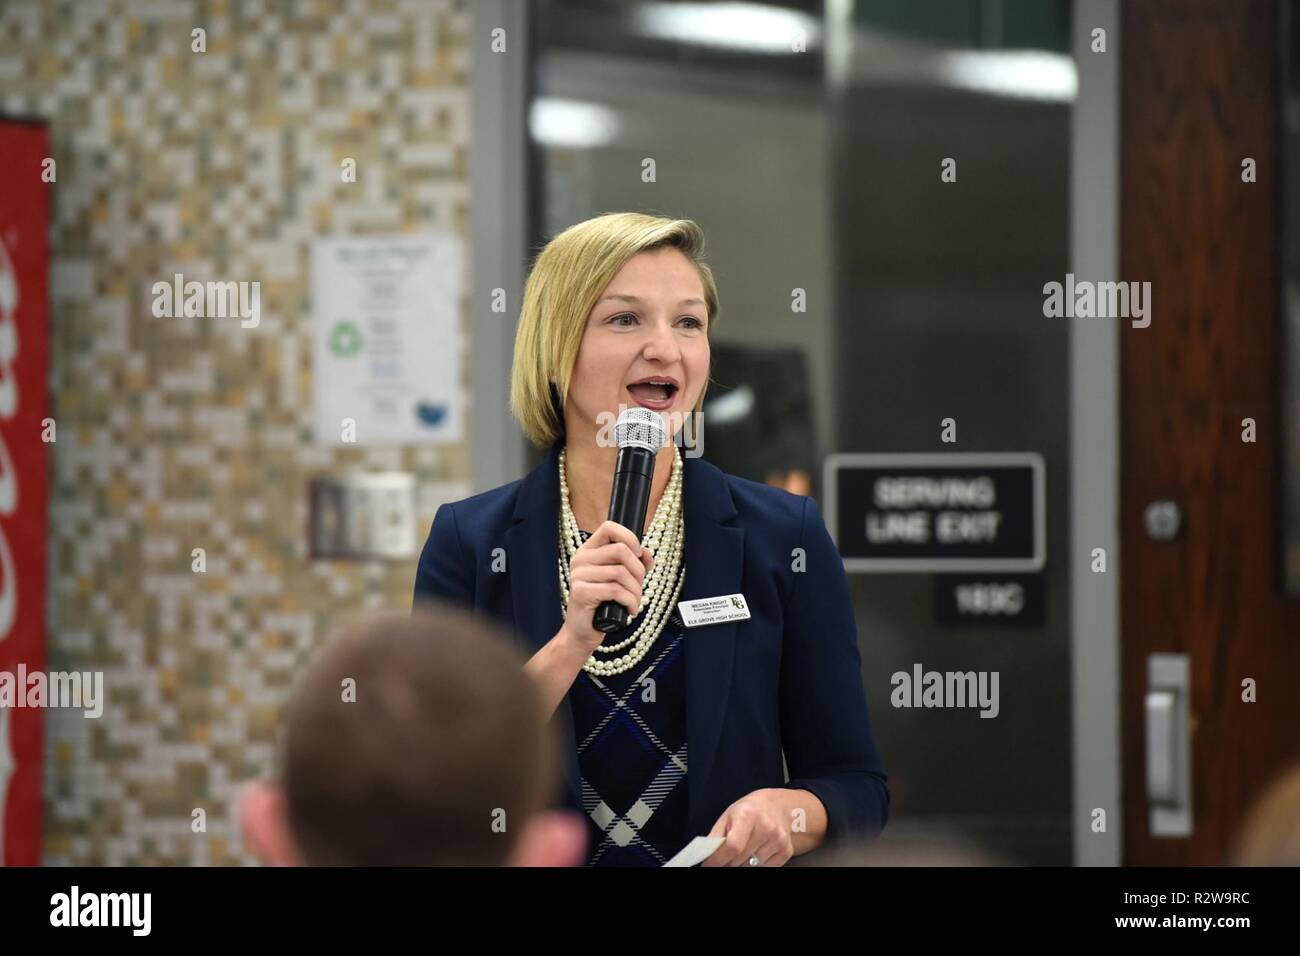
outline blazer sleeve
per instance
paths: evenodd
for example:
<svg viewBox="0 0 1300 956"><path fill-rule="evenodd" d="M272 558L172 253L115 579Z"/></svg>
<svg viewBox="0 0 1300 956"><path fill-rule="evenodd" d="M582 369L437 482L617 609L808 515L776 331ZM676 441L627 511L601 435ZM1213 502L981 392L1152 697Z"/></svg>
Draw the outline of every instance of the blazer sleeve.
<svg viewBox="0 0 1300 956"><path fill-rule="evenodd" d="M422 551L417 570L414 591L414 606L418 608L424 602L436 599L447 600L473 606L475 593L472 562L468 561L462 545L453 504L445 503L438 508L428 537Z"/></svg>
<svg viewBox="0 0 1300 956"><path fill-rule="evenodd" d="M828 822L825 846L867 840L881 832L890 810L887 779L872 733L862 675L855 620L842 558L828 532L816 501L805 497L800 539L806 561L803 572L796 573L786 611L780 687L781 736L790 778L785 787L810 790L824 804Z"/></svg>

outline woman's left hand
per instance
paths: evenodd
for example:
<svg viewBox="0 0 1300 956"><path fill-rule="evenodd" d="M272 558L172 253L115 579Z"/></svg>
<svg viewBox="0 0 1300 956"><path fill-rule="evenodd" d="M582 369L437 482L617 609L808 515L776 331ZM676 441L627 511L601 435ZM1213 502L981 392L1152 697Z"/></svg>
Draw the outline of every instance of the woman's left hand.
<svg viewBox="0 0 1300 956"><path fill-rule="evenodd" d="M781 788L767 788L750 792L727 808L707 835L712 837L725 836L725 841L701 866L749 866L751 856L756 856L761 866L783 866L794 854L790 806L795 795L804 792Z"/></svg>

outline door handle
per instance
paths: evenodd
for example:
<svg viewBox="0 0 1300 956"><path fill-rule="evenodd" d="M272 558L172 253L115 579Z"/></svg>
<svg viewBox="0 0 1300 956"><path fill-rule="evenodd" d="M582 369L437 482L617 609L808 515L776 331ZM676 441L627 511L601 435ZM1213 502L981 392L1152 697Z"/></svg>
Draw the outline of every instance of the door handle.
<svg viewBox="0 0 1300 956"><path fill-rule="evenodd" d="M1173 691L1163 690L1148 690L1146 697L1147 779L1147 797L1152 804L1171 805L1177 802L1175 755L1176 745L1174 738L1176 732L1175 725L1176 696Z"/></svg>
<svg viewBox="0 0 1300 956"><path fill-rule="evenodd" d="M1186 654L1151 654L1148 659L1148 687L1145 699L1146 765L1146 791L1149 813L1150 831L1153 836L1186 837L1192 834L1190 716L1190 662Z"/></svg>

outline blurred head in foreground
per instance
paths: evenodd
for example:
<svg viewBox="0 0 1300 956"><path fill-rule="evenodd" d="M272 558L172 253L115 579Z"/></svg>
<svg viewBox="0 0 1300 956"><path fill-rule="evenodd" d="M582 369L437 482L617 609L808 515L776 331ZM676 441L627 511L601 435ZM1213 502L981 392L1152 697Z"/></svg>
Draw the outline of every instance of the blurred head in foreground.
<svg viewBox="0 0 1300 956"><path fill-rule="evenodd" d="M1247 816L1240 831L1232 863L1243 866L1300 866L1300 764L1289 769L1268 788Z"/></svg>
<svg viewBox="0 0 1300 956"><path fill-rule="evenodd" d="M582 863L586 838L583 821L572 813L545 810L556 783L556 747L536 691L509 639L483 620L436 602L415 615L389 613L347 628L315 657L297 686L287 709L278 781L253 783L240 794L239 818L250 850L273 865L357 865L380 866L474 865L568 866Z"/></svg>

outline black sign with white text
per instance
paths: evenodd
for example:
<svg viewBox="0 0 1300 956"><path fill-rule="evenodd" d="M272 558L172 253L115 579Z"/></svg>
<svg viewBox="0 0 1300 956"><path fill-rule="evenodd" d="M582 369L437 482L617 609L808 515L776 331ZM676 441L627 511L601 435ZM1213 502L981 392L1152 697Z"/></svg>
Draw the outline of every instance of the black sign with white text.
<svg viewBox="0 0 1300 956"><path fill-rule="evenodd" d="M1044 463L1041 454L1023 453L851 454L829 455L826 461L827 522L848 571L889 572L1025 572L1041 570L1045 559Z"/></svg>

